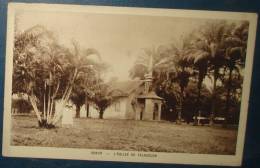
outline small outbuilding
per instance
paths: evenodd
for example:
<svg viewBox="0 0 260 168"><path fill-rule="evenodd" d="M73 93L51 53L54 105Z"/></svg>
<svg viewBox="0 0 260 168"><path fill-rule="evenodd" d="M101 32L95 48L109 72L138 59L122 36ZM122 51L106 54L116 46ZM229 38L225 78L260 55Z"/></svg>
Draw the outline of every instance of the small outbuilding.
<svg viewBox="0 0 260 168"><path fill-rule="evenodd" d="M139 120L161 120L161 110L163 98L160 97L156 95L157 94L153 91L151 91L151 92L137 96L137 100L140 107L144 107L140 110L136 111L136 119Z"/></svg>

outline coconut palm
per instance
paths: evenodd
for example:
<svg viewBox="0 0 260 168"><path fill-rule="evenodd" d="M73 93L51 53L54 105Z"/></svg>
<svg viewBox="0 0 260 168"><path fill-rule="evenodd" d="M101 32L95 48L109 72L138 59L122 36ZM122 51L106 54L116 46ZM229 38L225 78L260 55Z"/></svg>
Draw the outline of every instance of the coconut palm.
<svg viewBox="0 0 260 168"><path fill-rule="evenodd" d="M184 95L185 89L188 85L190 78L192 74L192 70L190 67L190 63L186 58L190 51L190 37L192 36L187 36L184 38L182 38L182 42L177 44L172 45L169 52L168 50L169 55L170 54L167 59L167 62L164 63L164 66L168 68L167 71L173 73L175 77L174 76L173 81L177 83L179 85L180 91L179 105L180 109L177 112L177 123L181 123L181 121L183 109Z"/></svg>
<svg viewBox="0 0 260 168"><path fill-rule="evenodd" d="M195 49L191 50L190 51L186 58L187 58L187 61L192 63L194 68L194 74L197 74L197 92L196 107L194 117L195 115L194 125L197 125L197 117L200 110L201 100L201 95L202 85L205 78L207 74L208 66L208 60L209 56L208 53L201 50L197 50L197 46Z"/></svg>
<svg viewBox="0 0 260 168"><path fill-rule="evenodd" d="M217 82L220 76L220 70L224 65L225 61L224 56L225 47L224 45L224 40L229 33L232 29L234 25L232 24L228 24L223 21L217 21L208 23L201 29L193 43L193 50L188 57L188 60L192 60L199 73L198 78L198 105L199 103L200 92L203 80L208 73L212 73L213 78L212 101L212 107L210 115L210 123L212 126L215 112L216 90L217 86Z"/></svg>
<svg viewBox="0 0 260 168"><path fill-rule="evenodd" d="M165 64L168 60L168 55L170 54L166 53L169 51L167 47L165 46L158 46L160 47L147 48L143 48L139 54L136 61L135 62L133 67L130 71L130 77L132 78L136 78L144 79L146 74L148 74L153 77L154 74L152 73L156 72L158 73L163 71L166 67Z"/></svg>
<svg viewBox="0 0 260 168"><path fill-rule="evenodd" d="M227 121L227 115L228 117L230 103L231 91L233 87L232 83L233 79L233 73L235 70L238 75L240 78L241 70L244 67L246 54L247 42L248 35L249 23L247 22L243 22L235 28L227 38L225 38L225 47L226 45L225 60L226 61L225 65L228 70L228 78L226 84L227 91L226 96L225 114L226 120L224 121ZM227 122L224 123L227 124Z"/></svg>

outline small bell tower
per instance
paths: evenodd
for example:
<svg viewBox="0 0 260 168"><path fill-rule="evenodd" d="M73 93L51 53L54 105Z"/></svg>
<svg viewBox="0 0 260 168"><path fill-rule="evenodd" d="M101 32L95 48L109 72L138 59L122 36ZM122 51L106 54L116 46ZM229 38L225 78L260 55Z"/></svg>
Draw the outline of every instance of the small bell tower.
<svg viewBox="0 0 260 168"><path fill-rule="evenodd" d="M152 90L153 72L153 57L151 54L150 57L148 65L148 73L144 75L144 93L141 95L137 96L137 101L138 99L140 103L141 102L143 108L141 108L141 110L137 115L137 119L144 120L157 120L157 121L161 120L161 108L163 100L164 99L156 95L157 94L153 91Z"/></svg>

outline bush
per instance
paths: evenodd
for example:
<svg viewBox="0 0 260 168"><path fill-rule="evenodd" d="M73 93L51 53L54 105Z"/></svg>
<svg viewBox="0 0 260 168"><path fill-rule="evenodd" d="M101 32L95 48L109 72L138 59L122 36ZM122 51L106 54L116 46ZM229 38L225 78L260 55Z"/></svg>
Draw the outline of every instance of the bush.
<svg viewBox="0 0 260 168"><path fill-rule="evenodd" d="M32 107L30 103L26 100L22 99L17 99L19 100L12 100L12 108L16 109L17 111L17 113L30 113L30 112L32 109Z"/></svg>

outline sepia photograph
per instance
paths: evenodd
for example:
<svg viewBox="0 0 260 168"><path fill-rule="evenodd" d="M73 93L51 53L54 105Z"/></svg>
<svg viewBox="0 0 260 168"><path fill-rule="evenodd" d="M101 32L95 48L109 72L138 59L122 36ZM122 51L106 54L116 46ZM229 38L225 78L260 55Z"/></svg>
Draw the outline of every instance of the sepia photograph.
<svg viewBox="0 0 260 168"><path fill-rule="evenodd" d="M252 13L245 13L142 8L41 4L9 3L5 77L3 156L116 161L218 165L240 165L242 160L254 49L257 16Z"/></svg>

